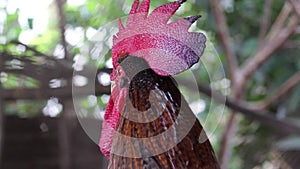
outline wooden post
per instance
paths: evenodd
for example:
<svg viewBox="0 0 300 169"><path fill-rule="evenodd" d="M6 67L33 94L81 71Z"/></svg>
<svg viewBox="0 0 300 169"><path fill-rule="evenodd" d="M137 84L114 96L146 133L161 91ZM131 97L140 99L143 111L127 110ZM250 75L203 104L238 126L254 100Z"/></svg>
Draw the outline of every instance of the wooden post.
<svg viewBox="0 0 300 169"><path fill-rule="evenodd" d="M4 138L3 140L4 135L3 133L4 123L3 125L4 119L4 107L3 103L4 103L2 98L0 95L0 164L2 164L2 160L3 148L3 142ZM2 91L1 86L0 88L0 94Z"/></svg>
<svg viewBox="0 0 300 169"><path fill-rule="evenodd" d="M68 117L66 111L67 111L64 99L62 102L63 106L63 111L59 121L59 137L60 155L60 169L71 169L71 156L70 145L71 143L69 138L70 138L69 122Z"/></svg>
<svg viewBox="0 0 300 169"><path fill-rule="evenodd" d="M60 169L71 169L71 160L72 162L71 156L70 145L71 143L69 138L70 138L69 120L67 115L66 110L65 100L62 100L63 106L63 110L59 125L59 141L61 153L60 156ZM66 2L66 0L57 0L55 1L56 5L56 8L58 13L59 25L61 40L61 42L64 48L65 60L71 60L69 55L66 41L65 36L65 30L66 18L64 12L63 7ZM72 81L70 84L68 80L68 85L70 85L71 87Z"/></svg>
<svg viewBox="0 0 300 169"><path fill-rule="evenodd" d="M2 96L3 91L2 87L2 83L0 80L0 164L2 164L2 160L3 148L3 142L4 138L3 140L4 134L3 135L4 128L3 130L4 126L4 101ZM0 56L0 72L1 74L2 66L2 60Z"/></svg>

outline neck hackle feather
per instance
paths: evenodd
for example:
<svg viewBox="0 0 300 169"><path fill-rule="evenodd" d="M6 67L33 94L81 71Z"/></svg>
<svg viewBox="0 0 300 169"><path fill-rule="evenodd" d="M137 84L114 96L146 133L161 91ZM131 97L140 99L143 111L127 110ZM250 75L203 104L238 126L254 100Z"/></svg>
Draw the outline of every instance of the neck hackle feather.
<svg viewBox="0 0 300 169"><path fill-rule="evenodd" d="M134 0L132 7L125 26L119 18L119 31L113 38L112 58L113 64L113 71L111 75L111 80L116 82L116 86L112 91L110 99L105 113L100 142L100 149L109 160L110 158L109 168L196 168L200 168L215 169L219 168L209 141L200 144L198 140L202 132L202 127L198 121L192 122L192 127L190 131L181 141L178 145L168 148L167 152L161 154L157 153L153 156L139 156L135 158L123 156L122 153L153 153L160 148L158 145L168 147L168 143L162 139L157 143L145 142L140 151L134 150L138 148L132 143L125 144L126 141L115 137L116 134L122 134L131 138L147 138L157 135L175 123L176 117L185 120L185 124L191 123L185 117L189 116L195 118L188 105L180 93L170 76L178 74L188 69L198 62L205 49L206 38L204 34L197 32L188 32L190 26L201 16L193 16L176 20L169 23L170 19L178 9L186 0L180 0L163 5L155 9L149 14L150 0L143 0L140 4L139 0ZM159 118L142 123L130 121L127 117L134 115L139 119L143 119L147 120L147 115L139 112L144 111L149 114L154 113L158 110L156 106L149 106L149 100L151 97L158 106L165 108L161 113ZM148 68L132 76L128 75L132 67L139 68L147 67ZM186 115L179 115L180 110ZM177 134L177 129L174 129L173 134ZM162 102L158 99L166 99ZM121 154L113 153L119 151ZM135 114L137 110L139 113Z"/></svg>

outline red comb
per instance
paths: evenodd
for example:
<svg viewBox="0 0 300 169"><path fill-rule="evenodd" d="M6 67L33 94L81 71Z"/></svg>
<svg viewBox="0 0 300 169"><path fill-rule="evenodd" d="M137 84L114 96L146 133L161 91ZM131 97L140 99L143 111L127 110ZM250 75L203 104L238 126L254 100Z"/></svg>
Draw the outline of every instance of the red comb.
<svg viewBox="0 0 300 169"><path fill-rule="evenodd" d="M148 15L149 11L150 0L143 0L140 5L139 0L135 0L133 4L125 27L119 19L119 32L114 36L112 53L114 69L118 65L117 58L126 54L142 57L146 60L152 69L161 75L175 75L189 68L194 64L197 63L204 50L206 39L202 33L194 33L188 32L189 27L201 16L194 16L186 18L183 18L171 23L167 23L181 5L186 0L181 0L163 5L155 9L152 13Z"/></svg>

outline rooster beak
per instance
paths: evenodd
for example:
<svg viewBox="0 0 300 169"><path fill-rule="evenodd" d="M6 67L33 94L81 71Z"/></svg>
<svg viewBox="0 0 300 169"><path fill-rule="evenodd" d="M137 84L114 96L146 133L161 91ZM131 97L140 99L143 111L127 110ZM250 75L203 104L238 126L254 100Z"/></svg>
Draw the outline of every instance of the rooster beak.
<svg viewBox="0 0 300 169"><path fill-rule="evenodd" d="M115 81L111 81L111 92L113 92L113 91L116 86L116 85Z"/></svg>

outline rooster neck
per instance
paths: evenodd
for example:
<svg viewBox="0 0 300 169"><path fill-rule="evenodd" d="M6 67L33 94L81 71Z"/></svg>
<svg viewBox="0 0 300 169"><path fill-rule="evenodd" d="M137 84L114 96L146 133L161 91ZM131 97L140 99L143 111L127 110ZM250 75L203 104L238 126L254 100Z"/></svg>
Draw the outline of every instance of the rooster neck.
<svg viewBox="0 0 300 169"><path fill-rule="evenodd" d="M176 102L176 104L180 104L181 100L180 101L181 98L180 93L178 89L174 84L172 78L167 76L161 76L157 74L151 69L147 69L140 72L133 77L130 83L128 93L129 98L134 108L135 108L142 112L147 110L151 107L151 103L150 94L154 94L158 92L164 93L164 95L169 98L165 99L170 100ZM171 96L176 96L176 98L172 98ZM172 94L169 93L171 92Z"/></svg>
<svg viewBox="0 0 300 169"><path fill-rule="evenodd" d="M150 68L141 71L134 75L130 81L129 86L125 89L128 93L125 97L124 108L121 112L121 116L115 129L120 134L116 135L113 139L111 159L109 165L109 169L126 168L176 168L189 169L200 168L219 169L218 165L211 146L200 124L190 109L187 103L181 94L171 76L162 76L157 74ZM207 141L202 142L198 141L200 137ZM142 141L149 138L157 138L154 140ZM164 133L170 133L165 138ZM190 124L191 129L188 129Z"/></svg>
<svg viewBox="0 0 300 169"><path fill-rule="evenodd" d="M176 99L172 98L165 98L168 100L172 100L172 101L176 100L176 104L180 104L181 100L180 99L180 93L177 87L174 82L170 76L162 76L158 74L153 70L149 66L147 62L144 58L129 55L121 57L118 61L124 72L126 77L120 77L124 79L128 79L130 81L129 86L123 86L124 88L128 88L127 92L130 100L134 108L135 108L139 111L143 112L147 110L152 106L149 99L151 92L163 92L165 96L171 97L173 95L179 96ZM170 94L171 91L174 94ZM177 95L174 93L178 93ZM121 82L122 84L122 79Z"/></svg>

